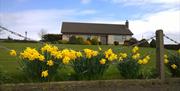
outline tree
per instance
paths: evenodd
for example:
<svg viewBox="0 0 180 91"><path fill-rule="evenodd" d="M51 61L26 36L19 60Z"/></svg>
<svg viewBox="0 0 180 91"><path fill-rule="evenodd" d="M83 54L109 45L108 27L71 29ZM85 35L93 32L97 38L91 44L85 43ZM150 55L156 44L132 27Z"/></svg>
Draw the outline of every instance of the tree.
<svg viewBox="0 0 180 91"><path fill-rule="evenodd" d="M56 42L60 40L62 40L62 35L60 34L46 34L42 36L42 41L47 42L51 42L52 43Z"/></svg>
<svg viewBox="0 0 180 91"><path fill-rule="evenodd" d="M97 37L93 37L91 40L91 44L94 45L98 45L99 42Z"/></svg>
<svg viewBox="0 0 180 91"><path fill-rule="evenodd" d="M142 42L138 45L141 47L149 47L150 46L147 40L145 39L143 39L138 42Z"/></svg>
<svg viewBox="0 0 180 91"><path fill-rule="evenodd" d="M43 38L43 35L47 34L47 30L43 29L42 28L38 34L42 41Z"/></svg>
<svg viewBox="0 0 180 91"><path fill-rule="evenodd" d="M130 46L131 45L138 43L138 40L135 38L130 38L129 40L125 40L124 43L124 45Z"/></svg>
<svg viewBox="0 0 180 91"><path fill-rule="evenodd" d="M156 46L156 41L157 40L153 39L152 40L150 43L150 47L151 47L155 48Z"/></svg>

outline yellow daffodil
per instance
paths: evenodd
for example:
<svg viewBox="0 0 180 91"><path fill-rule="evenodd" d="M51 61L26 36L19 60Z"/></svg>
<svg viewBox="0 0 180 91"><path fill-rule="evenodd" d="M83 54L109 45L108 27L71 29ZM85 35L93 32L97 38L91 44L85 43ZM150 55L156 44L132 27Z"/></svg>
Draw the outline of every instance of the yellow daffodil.
<svg viewBox="0 0 180 91"><path fill-rule="evenodd" d="M132 53L134 53L135 55L135 52L136 54L139 49L136 45L134 48L133 46Z"/></svg>
<svg viewBox="0 0 180 91"><path fill-rule="evenodd" d="M56 52L58 49L58 47L50 45L51 44L46 44L45 46L41 48L41 51L44 52L46 51L51 53L52 52Z"/></svg>
<svg viewBox="0 0 180 91"><path fill-rule="evenodd" d="M39 59L40 61L44 61L45 59L46 58L42 55L39 55Z"/></svg>
<svg viewBox="0 0 180 91"><path fill-rule="evenodd" d="M16 56L17 54L15 50L10 50L10 55L12 56Z"/></svg>
<svg viewBox="0 0 180 91"><path fill-rule="evenodd" d="M112 61L117 59L117 55L113 53L114 54L111 54L108 58L109 61Z"/></svg>
<svg viewBox="0 0 180 91"><path fill-rule="evenodd" d="M64 65L65 64L68 64L70 60L70 58L68 57L64 57L62 61Z"/></svg>
<svg viewBox="0 0 180 91"><path fill-rule="evenodd" d="M164 63L166 64L170 61L168 59L164 59Z"/></svg>
<svg viewBox="0 0 180 91"><path fill-rule="evenodd" d="M103 49L99 46L98 48L100 52L102 50Z"/></svg>
<svg viewBox="0 0 180 91"><path fill-rule="evenodd" d="M150 60L150 56L148 54L145 58L148 60Z"/></svg>
<svg viewBox="0 0 180 91"><path fill-rule="evenodd" d="M123 58L121 57L119 57L119 61L123 61Z"/></svg>
<svg viewBox="0 0 180 91"><path fill-rule="evenodd" d="M42 77L46 78L48 75L48 70L44 70L46 71L42 71L41 76Z"/></svg>
<svg viewBox="0 0 180 91"><path fill-rule="evenodd" d="M127 56L127 54L125 53L120 53L120 55L122 58L126 58Z"/></svg>
<svg viewBox="0 0 180 91"><path fill-rule="evenodd" d="M106 63L106 59L102 58L99 62L101 63L99 64L105 64Z"/></svg>
<svg viewBox="0 0 180 91"><path fill-rule="evenodd" d="M177 51L180 56L180 49Z"/></svg>
<svg viewBox="0 0 180 91"><path fill-rule="evenodd" d="M90 58L98 55L98 51L96 51L89 49L84 49L84 52L86 56L86 58L90 59Z"/></svg>
<svg viewBox="0 0 180 91"><path fill-rule="evenodd" d="M104 52L105 56L105 58L106 58L110 61L116 60L117 59L117 55L114 53L113 53L112 49L108 49L108 50Z"/></svg>
<svg viewBox="0 0 180 91"><path fill-rule="evenodd" d="M165 53L164 58L165 59L169 58L168 57Z"/></svg>
<svg viewBox="0 0 180 91"><path fill-rule="evenodd" d="M58 52L55 57L55 58L60 59L63 57L61 51L58 51Z"/></svg>
<svg viewBox="0 0 180 91"><path fill-rule="evenodd" d="M177 65L173 64L171 65L172 69L177 69Z"/></svg>
<svg viewBox="0 0 180 91"><path fill-rule="evenodd" d="M139 59L138 62L138 64L143 64L143 60Z"/></svg>
<svg viewBox="0 0 180 91"><path fill-rule="evenodd" d="M51 60L47 61L47 63L48 66L53 66L54 64L55 63Z"/></svg>
<svg viewBox="0 0 180 91"><path fill-rule="evenodd" d="M135 54L131 57L135 60L139 59L140 58L140 54L138 53Z"/></svg>
<svg viewBox="0 0 180 91"><path fill-rule="evenodd" d="M147 64L148 62L148 61L145 57L142 61L142 64Z"/></svg>
<svg viewBox="0 0 180 91"><path fill-rule="evenodd" d="M35 60L36 59L40 59L40 61L43 61L44 58L42 56L38 56L40 55L38 51L35 49L28 47L24 50L24 51L20 53L20 57L24 58L22 59L27 59L31 61Z"/></svg>
<svg viewBox="0 0 180 91"><path fill-rule="evenodd" d="M82 57L82 53L80 52L76 52L77 57Z"/></svg>

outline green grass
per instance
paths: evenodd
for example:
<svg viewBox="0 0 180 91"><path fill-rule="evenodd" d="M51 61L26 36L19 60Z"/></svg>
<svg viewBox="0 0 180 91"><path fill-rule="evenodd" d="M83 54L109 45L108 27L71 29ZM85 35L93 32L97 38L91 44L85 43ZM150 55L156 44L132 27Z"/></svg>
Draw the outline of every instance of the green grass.
<svg viewBox="0 0 180 91"><path fill-rule="evenodd" d="M0 67L1 65L4 71L5 69L8 73L12 74L16 74L21 72L18 69L19 66L18 61L20 61L21 60L17 57L13 57L9 55L9 51L5 49L0 47ZM6 43L0 42L0 46L2 46L6 47L10 49L15 49L18 53L27 47L39 48L43 45L42 44L36 43ZM148 69L155 68L155 51L157 51L153 48L140 48L140 52L142 55L149 54L150 54L151 59L149 63L143 68L144 70ZM110 66L110 67L107 71L102 79L117 79L121 78L121 77L116 66L116 64L114 64ZM77 50L81 50L85 48L89 48L91 49L98 50L98 46L96 45L79 45L61 44L55 44L61 49L68 48ZM111 48L117 53L119 52L123 52L130 53L132 48L130 47L118 45L119 46L109 45L100 45L100 47L104 50ZM61 76L62 76L66 77L65 81L67 79L68 75L73 73L73 72L72 68L68 67L61 70L60 71ZM64 80L63 78L59 78L59 80Z"/></svg>

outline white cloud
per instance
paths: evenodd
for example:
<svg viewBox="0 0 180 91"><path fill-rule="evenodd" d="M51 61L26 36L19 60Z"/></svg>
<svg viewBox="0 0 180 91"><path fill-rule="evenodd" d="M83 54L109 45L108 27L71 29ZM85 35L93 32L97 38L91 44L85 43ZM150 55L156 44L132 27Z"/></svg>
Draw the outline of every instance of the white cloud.
<svg viewBox="0 0 180 91"><path fill-rule="evenodd" d="M92 18L88 17L88 15L92 15L98 13L94 10L77 10L73 9L65 10L60 10L55 9L51 10L33 10L21 12L9 13L0 13L0 25L4 26L14 31L19 33L24 34L25 31L28 31L28 37L35 39L39 39L38 34L38 33L42 28L47 30L48 33L60 33L62 20L63 21L73 21L86 22L107 23L124 24L126 20L119 20L115 18L100 17ZM134 38L135 37L141 40L142 36L145 38L151 37L154 34L157 29L163 29L165 34L176 40L180 43L180 10L176 9L169 9L169 10L157 12L157 13L144 14L140 19L134 20L129 20L130 24L130 28L134 34ZM85 19L78 18L82 16L87 16L87 18ZM165 42L169 44L169 41Z"/></svg>
<svg viewBox="0 0 180 91"><path fill-rule="evenodd" d="M140 6L141 5L145 7L148 5L158 5L160 8L160 6L164 8L179 7L180 3L180 0L106 0L104 1L109 1L113 3L118 4L125 6Z"/></svg>
<svg viewBox="0 0 180 91"><path fill-rule="evenodd" d="M146 38L150 38L151 36L155 36L155 31L158 29L162 29L166 35L179 42L180 44L180 10L172 9L164 11L163 11L156 13L146 14L141 18L137 20L129 20L130 26L131 31L134 33L134 37L138 38L136 39ZM102 18L94 18L96 19L92 19L88 22L105 23L122 24L126 23L125 22L125 19L124 21L120 20L106 20ZM165 42L168 43L174 43L172 42L171 42L166 39L165 38Z"/></svg>
<svg viewBox="0 0 180 91"><path fill-rule="evenodd" d="M87 4L91 2L91 0L80 0L82 4Z"/></svg>
<svg viewBox="0 0 180 91"><path fill-rule="evenodd" d="M23 3L28 1L30 0L15 0L19 3Z"/></svg>
<svg viewBox="0 0 180 91"><path fill-rule="evenodd" d="M133 20L131 26L132 30L136 30L141 33L150 31L155 32L156 29L163 29L166 34L172 33L176 34L180 34L180 10L166 10L168 11L163 11L153 14L149 14L144 16L142 19L138 20Z"/></svg>
<svg viewBox="0 0 180 91"><path fill-rule="evenodd" d="M32 10L20 12L10 13L0 13L0 25L4 26L12 30L21 34L25 34L24 33L26 30L28 33L28 37L35 39L39 39L38 33L42 28L47 30L48 33L60 33L61 27L62 20L63 21L70 21L74 20L74 17L86 15L94 14L97 12L94 10L77 10L73 9L65 10L49 9L51 10Z"/></svg>

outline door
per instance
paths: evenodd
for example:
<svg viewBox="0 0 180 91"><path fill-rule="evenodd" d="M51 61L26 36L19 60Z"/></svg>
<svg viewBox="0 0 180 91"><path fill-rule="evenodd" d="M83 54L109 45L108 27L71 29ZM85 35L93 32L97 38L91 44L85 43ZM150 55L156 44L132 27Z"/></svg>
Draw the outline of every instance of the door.
<svg viewBox="0 0 180 91"><path fill-rule="evenodd" d="M107 36L106 35L102 35L100 38L101 43L103 44L107 44Z"/></svg>

